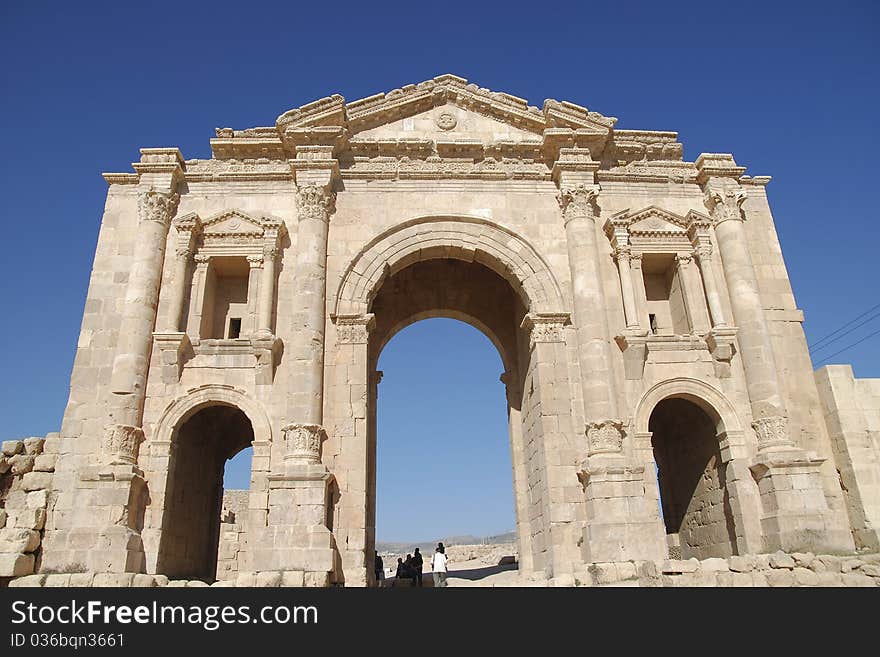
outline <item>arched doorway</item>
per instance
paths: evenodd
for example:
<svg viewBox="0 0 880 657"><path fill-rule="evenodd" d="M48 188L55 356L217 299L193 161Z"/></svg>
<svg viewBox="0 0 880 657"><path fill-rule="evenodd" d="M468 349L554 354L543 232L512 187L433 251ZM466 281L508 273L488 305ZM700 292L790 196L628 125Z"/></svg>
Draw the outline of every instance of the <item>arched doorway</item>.
<svg viewBox="0 0 880 657"><path fill-rule="evenodd" d="M657 403L652 412L648 423L659 485L661 510L671 557L687 559L692 558L726 557L737 553L736 530L726 478L726 466L722 459L715 421L697 404L685 398L666 398Z"/></svg>
<svg viewBox="0 0 880 657"><path fill-rule="evenodd" d="M254 442L254 429L246 414L235 406L216 404L202 407L181 421L173 433L165 493L161 536L158 553L157 572L173 578L200 579L212 582L216 577L223 493L223 475L226 462Z"/></svg>

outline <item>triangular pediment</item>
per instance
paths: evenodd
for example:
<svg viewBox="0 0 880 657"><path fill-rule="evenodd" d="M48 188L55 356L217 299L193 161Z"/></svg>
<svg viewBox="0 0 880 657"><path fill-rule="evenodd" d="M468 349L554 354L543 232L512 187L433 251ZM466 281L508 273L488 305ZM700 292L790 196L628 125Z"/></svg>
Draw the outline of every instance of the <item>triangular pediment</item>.
<svg viewBox="0 0 880 657"><path fill-rule="evenodd" d="M264 232L264 226L261 220L250 216L239 210L231 209L218 214L204 221L203 230L206 235L246 235L261 236Z"/></svg>
<svg viewBox="0 0 880 657"><path fill-rule="evenodd" d="M356 135L355 139L361 140L410 138L446 141L475 140L485 143L501 141L512 141L517 142L538 140L536 133L458 106L453 103L446 103L435 108L364 130Z"/></svg>
<svg viewBox="0 0 880 657"><path fill-rule="evenodd" d="M629 233L686 233L688 223L686 219L675 214L656 207L650 207L628 216Z"/></svg>

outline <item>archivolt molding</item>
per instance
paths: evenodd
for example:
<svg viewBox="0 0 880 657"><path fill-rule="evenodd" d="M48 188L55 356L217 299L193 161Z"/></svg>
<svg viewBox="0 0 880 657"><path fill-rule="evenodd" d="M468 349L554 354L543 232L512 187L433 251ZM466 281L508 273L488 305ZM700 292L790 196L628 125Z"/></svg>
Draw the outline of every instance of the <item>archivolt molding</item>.
<svg viewBox="0 0 880 657"><path fill-rule="evenodd" d="M217 405L236 407L244 413L250 421L254 432L254 455L267 455L272 439L271 425L267 414L259 403L246 395L243 391L225 384L208 384L190 390L184 396L177 399L168 406L155 424L150 441L150 452L152 456L164 456L170 453L175 431L188 419L201 409Z"/></svg>
<svg viewBox="0 0 880 657"><path fill-rule="evenodd" d="M507 280L520 295L529 312L556 313L565 311L561 290L546 263L532 246L518 235L484 219L474 217L426 216L402 223L372 240L354 258L344 273L337 292L334 316L360 315L368 312L370 304L385 277L417 262L437 258L448 258L478 262L488 267Z"/></svg>
<svg viewBox="0 0 880 657"><path fill-rule="evenodd" d="M718 435L726 434L726 439L731 442L737 442L743 435L742 425L734 407L723 393L701 380L685 377L680 377L656 384L646 392L636 406L634 428L636 433L645 434L649 433L649 423L650 417L657 404L666 399L673 398L683 398L696 404L716 422Z"/></svg>

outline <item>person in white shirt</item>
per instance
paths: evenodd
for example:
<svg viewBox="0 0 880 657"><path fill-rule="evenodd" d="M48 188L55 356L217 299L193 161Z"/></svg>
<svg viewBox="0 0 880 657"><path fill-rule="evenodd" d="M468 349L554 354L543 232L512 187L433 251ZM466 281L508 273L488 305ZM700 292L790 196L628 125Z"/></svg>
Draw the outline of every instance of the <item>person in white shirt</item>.
<svg viewBox="0 0 880 657"><path fill-rule="evenodd" d="M448 560L445 554L445 551L441 544L436 549L432 559L432 573L434 585L435 588L447 586L447 564Z"/></svg>

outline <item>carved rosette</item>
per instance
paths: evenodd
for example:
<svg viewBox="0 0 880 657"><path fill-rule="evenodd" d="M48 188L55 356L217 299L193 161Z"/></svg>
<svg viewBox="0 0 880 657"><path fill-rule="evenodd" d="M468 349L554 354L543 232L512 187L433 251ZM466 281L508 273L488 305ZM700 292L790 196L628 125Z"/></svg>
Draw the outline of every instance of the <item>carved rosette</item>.
<svg viewBox="0 0 880 657"><path fill-rule="evenodd" d="M102 448L102 461L108 465L137 465L140 444L145 440L142 428L127 425L115 424L105 427Z"/></svg>
<svg viewBox="0 0 880 657"><path fill-rule="evenodd" d="M293 423L285 426L282 429L286 448L285 461L300 464L320 464L322 443L326 438L326 432L320 425L310 424Z"/></svg>
<svg viewBox="0 0 880 657"><path fill-rule="evenodd" d="M624 434L622 422L615 420L605 420L600 422L591 422L587 424L586 429L589 456L605 453L620 453L622 449Z"/></svg>
<svg viewBox="0 0 880 657"><path fill-rule="evenodd" d="M337 332L337 344L367 344L370 332L375 326L374 314L364 314L366 315L346 316L338 316L335 321Z"/></svg>
<svg viewBox="0 0 880 657"><path fill-rule="evenodd" d="M529 333L530 348L534 348L535 344L540 343L555 343L564 342L564 326L569 322L570 318L568 314L527 314L523 320L522 324L522 328L526 329Z"/></svg>
<svg viewBox="0 0 880 657"><path fill-rule="evenodd" d="M141 222L153 221L161 224L167 226L175 212L179 201L179 195L175 192L163 192L151 189L140 194L138 198L138 211Z"/></svg>
<svg viewBox="0 0 880 657"><path fill-rule="evenodd" d="M335 206L335 193L329 190L324 186L310 183L302 185L297 188L296 200L298 215L301 219L306 218L315 218L326 221L334 210Z"/></svg>
<svg viewBox="0 0 880 657"><path fill-rule="evenodd" d="M596 217L600 214L597 202L600 189L599 185L588 185L580 184L573 187L562 188L557 195L557 200L561 209L566 222L572 219L582 217Z"/></svg>
<svg viewBox="0 0 880 657"><path fill-rule="evenodd" d="M709 211L711 217L716 225L725 221L732 220L742 221L744 218L742 207L746 197L744 192L740 191L726 190L721 191L717 190L708 190L704 197L704 203Z"/></svg>
<svg viewBox="0 0 880 657"><path fill-rule="evenodd" d="M756 433L759 450L767 449L775 447L792 445L788 435L788 422L786 417L780 416L770 416L768 417L760 418L752 422L752 427Z"/></svg>

